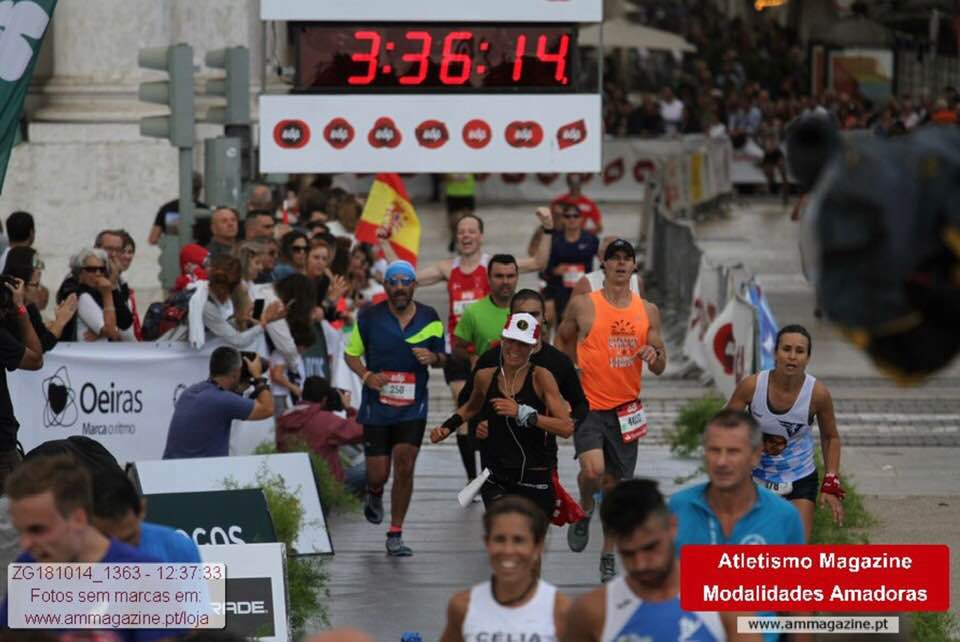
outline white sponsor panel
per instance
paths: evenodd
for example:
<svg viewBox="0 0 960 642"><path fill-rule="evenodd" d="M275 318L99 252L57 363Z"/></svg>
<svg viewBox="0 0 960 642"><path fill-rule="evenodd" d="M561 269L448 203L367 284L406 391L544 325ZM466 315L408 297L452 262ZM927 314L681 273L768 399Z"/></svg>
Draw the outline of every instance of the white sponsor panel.
<svg viewBox="0 0 960 642"><path fill-rule="evenodd" d="M269 172L445 172L451 170L473 172L597 172L601 170L602 125L600 95L392 95L373 94L367 95L330 95L262 96L260 103L261 170Z"/></svg>
<svg viewBox="0 0 960 642"><path fill-rule="evenodd" d="M225 564L138 563L11 563L8 569L7 597L9 625L13 628L40 629L221 629L225 624L225 616L212 606L224 601L226 573Z"/></svg>
<svg viewBox="0 0 960 642"><path fill-rule="evenodd" d="M261 19L267 20L351 21L360 20L383 22L410 21L415 22L434 21L529 22L601 22L603 18L603 0L487 0L480 2L469 0L408 0L402 3L395 0L357 0L346 2L338 2L319 0L261 0Z"/></svg>
<svg viewBox="0 0 960 642"><path fill-rule="evenodd" d="M26 452L46 441L82 435L99 441L121 462L162 457L176 398L187 387L207 378L209 356L215 346L209 345L199 352L185 343L137 344L71 343L61 343L44 357L44 367L38 371L18 370L8 375L8 384L20 425L18 437Z"/></svg>
<svg viewBox="0 0 960 642"><path fill-rule="evenodd" d="M705 253L701 257L696 281L694 286L693 297L683 348L684 354L698 366L702 369L707 369L708 356L704 342L707 329L717 316L720 297L720 268L711 264Z"/></svg>
<svg viewBox="0 0 960 642"><path fill-rule="evenodd" d="M282 477L287 489L299 496L304 510L304 525L294 546L297 552L304 555L334 553L310 460L306 453L287 453L281 454L134 462L134 468L143 494L194 492L225 490L228 485L234 483L240 488L257 486L262 475L271 478L278 475Z"/></svg>
<svg viewBox="0 0 960 642"><path fill-rule="evenodd" d="M26 452L46 441L78 435L89 437L102 443L121 463L162 458L176 400L182 391L208 378L210 353L223 342L214 341L198 351L185 342L157 343L61 343L44 357L44 367L38 371L18 370L8 375L8 384L20 425L18 438ZM262 441L274 441L274 420L270 419L254 422L234 422L231 429L230 454L251 454Z"/></svg>
<svg viewBox="0 0 960 642"><path fill-rule="evenodd" d="M286 560L285 545L281 543L260 543L233 545L206 545L197 547L204 562L225 564L227 570L226 599L214 608L225 614L227 631L264 642L289 642L292 633L288 627L286 581Z"/></svg>
<svg viewBox="0 0 960 642"><path fill-rule="evenodd" d="M707 362L707 370L712 376L716 387L725 398L730 398L739 380L752 373L753 363L755 312L753 306L738 296L730 297L728 304L709 326L704 337L704 350Z"/></svg>

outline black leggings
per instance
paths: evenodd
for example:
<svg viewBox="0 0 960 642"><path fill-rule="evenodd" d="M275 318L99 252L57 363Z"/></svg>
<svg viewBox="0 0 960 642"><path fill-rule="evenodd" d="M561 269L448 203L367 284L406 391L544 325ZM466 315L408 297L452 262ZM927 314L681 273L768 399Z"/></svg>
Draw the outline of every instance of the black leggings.
<svg viewBox="0 0 960 642"><path fill-rule="evenodd" d="M521 469L491 469L491 474L480 490L485 507L489 507L492 503L509 495L517 495L525 497L530 500L543 510L547 517L548 521L552 518L555 507L556 495L552 480L551 470L526 470L522 482L520 478Z"/></svg>

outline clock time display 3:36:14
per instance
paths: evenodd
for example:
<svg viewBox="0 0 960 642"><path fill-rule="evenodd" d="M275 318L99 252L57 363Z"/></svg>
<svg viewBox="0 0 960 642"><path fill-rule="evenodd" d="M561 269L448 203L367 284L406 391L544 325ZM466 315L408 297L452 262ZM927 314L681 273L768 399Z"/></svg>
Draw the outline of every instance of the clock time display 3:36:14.
<svg viewBox="0 0 960 642"><path fill-rule="evenodd" d="M301 91L319 91L363 89L386 89L390 91L463 89L470 90L574 91L574 77L576 54L576 29L568 25L495 25L401 24L381 25L302 23L295 27L297 42L297 89Z"/></svg>

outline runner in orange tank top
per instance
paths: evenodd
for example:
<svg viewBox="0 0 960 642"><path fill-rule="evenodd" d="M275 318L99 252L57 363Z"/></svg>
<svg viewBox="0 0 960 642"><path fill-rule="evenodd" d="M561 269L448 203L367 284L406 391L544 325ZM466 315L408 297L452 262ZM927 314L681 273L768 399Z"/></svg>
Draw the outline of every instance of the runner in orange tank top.
<svg viewBox="0 0 960 642"><path fill-rule="evenodd" d="M588 544L590 519L594 506L593 494L600 489L608 490L621 480L632 477L636 465L638 440L647 433L646 415L639 397L644 362L653 374L662 375L667 363L666 351L661 335L661 320L657 306L644 300L630 290L630 279L636 268L635 250L629 242L618 238L608 245L603 256L605 279L603 289L572 298L558 332L557 345L578 362L581 372L581 382L591 410L574 434L574 442L581 469L578 479L581 505L587 514L586 518L569 527L567 536L571 551L582 552ZM616 575L613 541L605 537L600 564L601 581L607 582Z"/></svg>

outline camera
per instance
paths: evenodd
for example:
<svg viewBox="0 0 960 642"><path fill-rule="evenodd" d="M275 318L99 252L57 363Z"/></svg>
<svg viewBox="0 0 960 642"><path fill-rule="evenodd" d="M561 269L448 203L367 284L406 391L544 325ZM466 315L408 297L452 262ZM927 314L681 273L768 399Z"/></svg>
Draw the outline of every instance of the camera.
<svg viewBox="0 0 960 642"><path fill-rule="evenodd" d="M14 310L14 304L13 293L8 286L16 287L18 279L10 275L4 274L0 274L0 315L5 315L6 313Z"/></svg>
<svg viewBox="0 0 960 642"><path fill-rule="evenodd" d="M241 351L240 353L241 357L241 375L240 386L242 390L254 385L255 378L250 371L248 366L247 361L254 362L260 357L256 352Z"/></svg>

